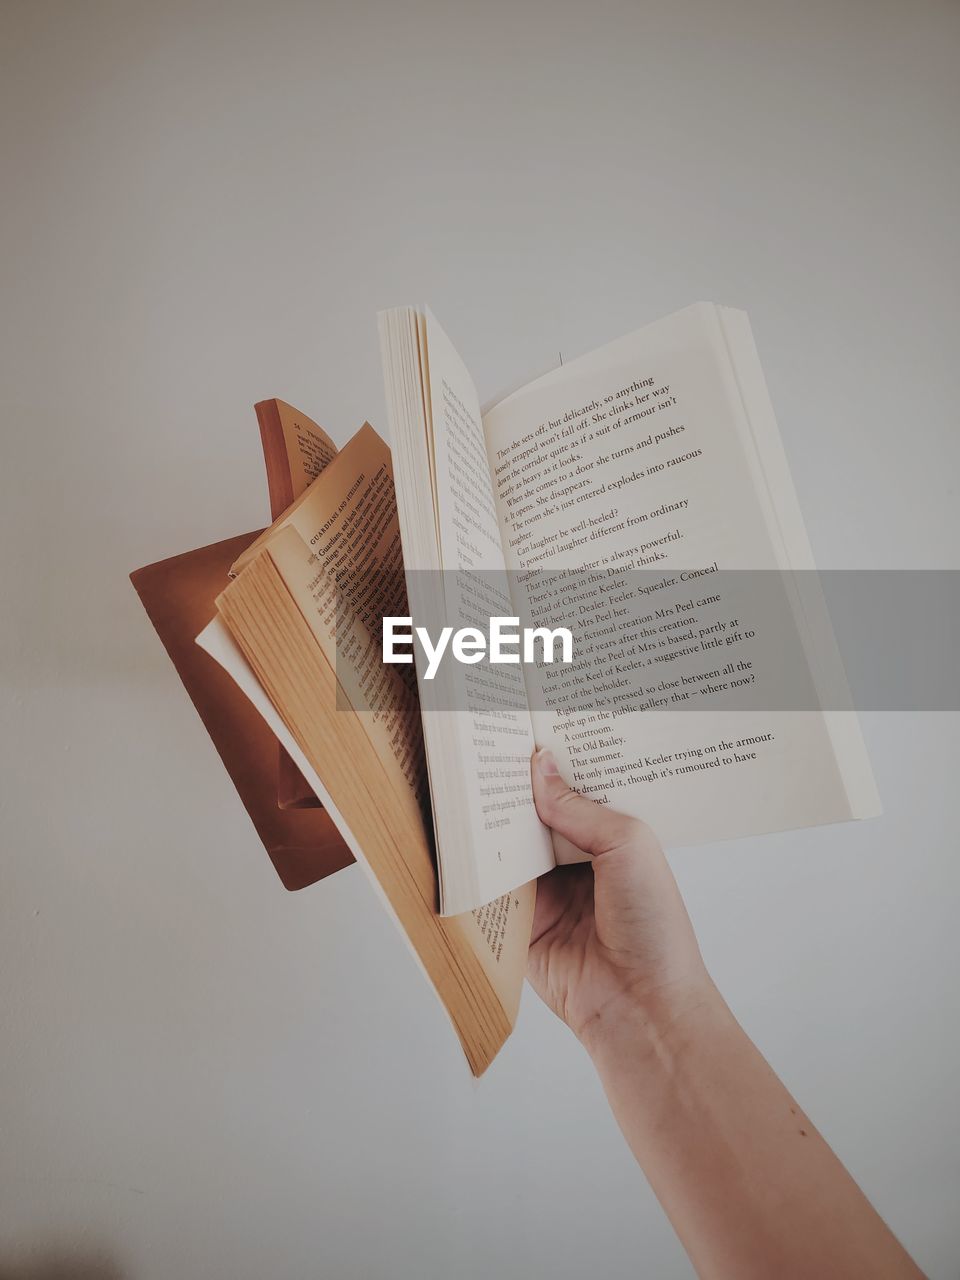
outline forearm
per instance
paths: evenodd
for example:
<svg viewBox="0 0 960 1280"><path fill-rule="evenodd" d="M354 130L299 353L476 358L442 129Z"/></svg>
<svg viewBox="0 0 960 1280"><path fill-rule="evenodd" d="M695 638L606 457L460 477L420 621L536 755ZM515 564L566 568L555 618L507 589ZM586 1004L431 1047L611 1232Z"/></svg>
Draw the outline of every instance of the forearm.
<svg viewBox="0 0 960 1280"><path fill-rule="evenodd" d="M868 1275L874 1280L896 1280L921 1274L743 1031L711 983L655 1012L640 1006L592 1028L586 1041L621 1129L679 1235L701 1278L712 1280L801 1280Z"/></svg>

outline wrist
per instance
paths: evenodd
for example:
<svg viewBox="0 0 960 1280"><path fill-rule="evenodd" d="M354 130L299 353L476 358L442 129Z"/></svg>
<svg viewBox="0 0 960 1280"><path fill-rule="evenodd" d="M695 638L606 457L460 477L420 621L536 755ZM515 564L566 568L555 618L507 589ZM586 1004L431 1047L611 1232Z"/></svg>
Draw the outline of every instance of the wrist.
<svg viewBox="0 0 960 1280"><path fill-rule="evenodd" d="M664 1061L679 1053L683 1047L707 1035L727 1010L722 997L705 971L691 980L673 983L639 995L629 993L609 1002L583 1027L579 1037L601 1076L623 1063L634 1063L650 1056Z"/></svg>

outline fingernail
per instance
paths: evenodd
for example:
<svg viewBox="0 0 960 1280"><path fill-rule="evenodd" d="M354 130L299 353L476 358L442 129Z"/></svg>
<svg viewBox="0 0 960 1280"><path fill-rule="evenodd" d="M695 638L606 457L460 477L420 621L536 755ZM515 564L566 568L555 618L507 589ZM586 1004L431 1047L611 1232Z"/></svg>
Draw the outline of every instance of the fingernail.
<svg viewBox="0 0 960 1280"><path fill-rule="evenodd" d="M559 774L559 770L552 752L547 749L542 749L537 752L537 766L541 773L546 776Z"/></svg>

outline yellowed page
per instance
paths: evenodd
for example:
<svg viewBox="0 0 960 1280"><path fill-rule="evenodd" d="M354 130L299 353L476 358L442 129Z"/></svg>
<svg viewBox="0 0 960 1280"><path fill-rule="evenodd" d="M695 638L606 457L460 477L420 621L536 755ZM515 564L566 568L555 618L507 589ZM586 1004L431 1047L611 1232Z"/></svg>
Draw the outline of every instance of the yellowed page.
<svg viewBox="0 0 960 1280"><path fill-rule="evenodd" d="M327 433L308 417L293 406L277 399L276 405L288 461L294 500L298 497L333 459L338 451Z"/></svg>
<svg viewBox="0 0 960 1280"><path fill-rule="evenodd" d="M383 665L380 643L380 618L385 614L405 614L407 609L390 451L371 426L365 425L318 477L303 500L270 530L263 542L337 682L335 720L346 734L349 722L359 720L410 831L431 830L422 735L412 668ZM457 929L477 956L511 1022L516 1015L530 931L533 887L500 897L481 911L457 916ZM410 870L423 896L437 906L436 873L432 858L410 858Z"/></svg>
<svg viewBox="0 0 960 1280"><path fill-rule="evenodd" d="M367 423L322 471L300 502L259 539L259 547L269 546L317 641L344 688L345 703L363 716L369 737L385 763L395 761L426 812L428 802L420 720L414 678L409 668L384 665L381 660L380 616L407 613L396 503L389 448Z"/></svg>
<svg viewBox="0 0 960 1280"><path fill-rule="evenodd" d="M400 768L392 752L376 748L369 733L372 718L366 702L356 711L343 701L344 689L307 619L314 613L313 597L301 590L302 573L296 562L308 570L310 556L296 531L286 527L220 596L217 607L290 734L278 734L309 780L324 779L317 789L358 857L363 856L453 1020L474 1071L480 1073L496 1053L516 1017L533 906L533 888L512 895L494 922L475 916L442 920L436 913L436 879L427 828L407 772ZM362 688L362 676L345 687ZM288 583L281 566L293 577Z"/></svg>
<svg viewBox="0 0 960 1280"><path fill-rule="evenodd" d="M342 457L352 445L354 451L367 448L376 433L369 424L364 424L345 449L334 453L315 477L310 478L305 488L295 500L231 567L231 576L235 576L251 562L278 528L293 526L308 543L311 537L320 535L321 525L333 509L328 505L332 496L339 491L342 468ZM323 452L319 448L312 456L318 463ZM277 406L295 413L290 407L278 401ZM288 422L288 430L295 430Z"/></svg>
<svg viewBox="0 0 960 1280"><path fill-rule="evenodd" d="M412 828L422 821L426 833L430 829L424 748L416 698L396 673L398 669L382 664L379 645L359 618L350 618L342 605L334 618L333 591L321 584L316 559L306 553L303 541L288 527L269 542L268 550L314 636L337 674L339 715L358 717L386 774L397 791ZM531 926L524 903L528 893L523 887L516 893L502 895L482 908L456 916L507 1007L515 1015ZM384 474L376 462L384 460L385 445L376 436L374 445L352 453L345 494L355 488L353 505L341 516L345 535L360 529L367 510L379 504L369 493L378 491L376 479ZM375 591L380 578L374 566L376 542L372 536L370 543L357 542L357 557L350 567L358 570L366 553L368 585ZM433 900L437 894L434 863L421 859L415 865L422 891ZM359 590L364 590L362 569L353 576ZM366 476L368 488L355 489L358 477ZM374 520L367 528L368 535L378 526ZM350 519L349 510L359 513Z"/></svg>

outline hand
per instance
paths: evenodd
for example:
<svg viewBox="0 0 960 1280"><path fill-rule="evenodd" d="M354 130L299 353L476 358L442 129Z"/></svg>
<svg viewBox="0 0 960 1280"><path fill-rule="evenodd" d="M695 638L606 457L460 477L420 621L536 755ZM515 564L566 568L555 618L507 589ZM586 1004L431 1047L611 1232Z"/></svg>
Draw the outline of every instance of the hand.
<svg viewBox="0 0 960 1280"><path fill-rule="evenodd" d="M639 1013L647 1019L673 1019L712 990L687 912L657 837L643 822L597 804L567 787L550 751L536 751L531 762L534 801L542 821L592 858L591 863L559 867L539 879L527 974L536 992L593 1052L608 1031Z"/></svg>
<svg viewBox="0 0 960 1280"><path fill-rule="evenodd" d="M567 787L548 751L537 751L531 760L534 798L541 820L591 857L591 863L556 868L539 880L528 967L529 980L542 998L571 1027L590 1052L619 1125L676 1228L698 1275L716 1280L868 1276L880 1280L923 1280L920 1272L742 1030L706 974L693 930L658 840L646 824L596 804Z"/></svg>

